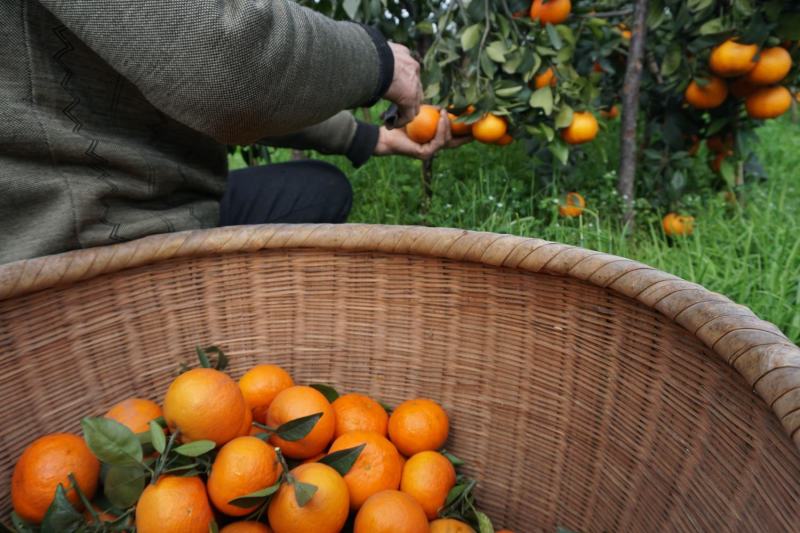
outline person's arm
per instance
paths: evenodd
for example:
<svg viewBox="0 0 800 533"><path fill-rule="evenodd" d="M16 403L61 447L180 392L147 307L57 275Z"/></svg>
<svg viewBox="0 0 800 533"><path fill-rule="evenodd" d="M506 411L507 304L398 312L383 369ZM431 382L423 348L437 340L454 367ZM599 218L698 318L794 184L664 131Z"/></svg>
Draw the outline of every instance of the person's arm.
<svg viewBox="0 0 800 533"><path fill-rule="evenodd" d="M258 142L269 146L302 149L312 149L327 154L346 155L356 168L366 162L374 152L379 139L379 130L377 126L356 120L350 112L340 112L324 122L311 126L297 132L282 136L265 138Z"/></svg>
<svg viewBox="0 0 800 533"><path fill-rule="evenodd" d="M343 109L372 104L396 83L393 50L378 33L353 23L335 21L288 0L76 0L38 0L108 63L135 85L154 106L174 119L212 137L222 143L239 144L251 143L265 136L286 134L323 121Z"/></svg>

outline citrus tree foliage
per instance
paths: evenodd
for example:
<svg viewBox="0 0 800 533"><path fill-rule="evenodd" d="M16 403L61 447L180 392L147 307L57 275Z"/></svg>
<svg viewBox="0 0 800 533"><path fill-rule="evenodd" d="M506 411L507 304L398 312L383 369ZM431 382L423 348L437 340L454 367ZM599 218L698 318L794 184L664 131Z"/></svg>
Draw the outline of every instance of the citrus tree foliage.
<svg viewBox="0 0 800 533"><path fill-rule="evenodd" d="M569 157L580 157L581 150L569 146L561 139L558 131L571 123L573 112L587 110L598 116L620 101L629 44L633 2L618 0L573 0L570 16L561 24L544 24L528 16L532 0L303 0L304 4L332 17L377 25L388 38L405 44L422 55L426 100L462 112L471 104L476 109L464 119L472 122L488 111L507 118L514 139L522 140L541 165L554 165L569 173ZM691 79L705 85L709 77L708 60L712 48L729 38L766 47L786 45L795 61L791 73L782 83L797 91L800 29L800 3L777 0L650 0L646 53L642 87L640 130L640 166L636 192L665 203L676 200L691 185L698 166L690 155L696 142L717 135L733 135L735 149L719 161L720 186L734 186L739 162L749 163L756 122L748 118L742 101L730 96L721 107L704 112L686 105L683 94ZM536 86L536 77L552 67L556 75L555 85Z"/></svg>

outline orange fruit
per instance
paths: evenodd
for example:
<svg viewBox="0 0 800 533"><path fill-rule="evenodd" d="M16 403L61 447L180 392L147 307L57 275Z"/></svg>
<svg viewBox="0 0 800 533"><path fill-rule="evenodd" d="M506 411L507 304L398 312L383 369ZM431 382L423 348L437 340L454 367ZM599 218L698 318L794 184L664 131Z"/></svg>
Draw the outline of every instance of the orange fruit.
<svg viewBox="0 0 800 533"><path fill-rule="evenodd" d="M539 89L549 85L551 87L555 87L557 84L557 80L554 69L551 67L549 67L543 72L534 77L534 85L536 89Z"/></svg>
<svg viewBox="0 0 800 533"><path fill-rule="evenodd" d="M598 133L599 127L597 120L591 112L574 112L572 123L567 127L562 130L561 134L563 139L569 144L573 145L585 143L594 139Z"/></svg>
<svg viewBox="0 0 800 533"><path fill-rule="evenodd" d="M303 508L297 505L294 486L284 483L271 500L268 509L269 522L275 533L339 533L346 521L350 510L347 484L332 467L319 463L310 463L298 466L290 472L299 481L317 486L317 490Z"/></svg>
<svg viewBox="0 0 800 533"><path fill-rule="evenodd" d="M400 486L402 471L402 462L399 453L394 445L382 435L375 433L360 431L354 431L343 435L336 439L329 450L330 453L366 444L350 471L343 477L348 486L350 497L350 507L355 511L372 495L383 490L396 489Z"/></svg>
<svg viewBox="0 0 800 533"><path fill-rule="evenodd" d="M559 24L563 22L569 17L571 10L571 0L550 0L546 2L543 0L534 0L530 9L530 16L531 20L538 20L543 24Z"/></svg>
<svg viewBox="0 0 800 533"><path fill-rule="evenodd" d="M759 89L746 98L745 104L748 114L751 118L758 119L768 119L775 118L785 113L791 107L792 97L791 93L786 87L780 86L773 86Z"/></svg>
<svg viewBox="0 0 800 533"><path fill-rule="evenodd" d="M353 393L338 397L331 405L335 413L336 423L335 438L352 431L367 431L386 435L389 416L384 408L376 401L364 395Z"/></svg>
<svg viewBox="0 0 800 533"><path fill-rule="evenodd" d="M586 203L584 197L580 194L576 192L567 193L563 204L559 206L559 216L571 218L580 216L585 207Z"/></svg>
<svg viewBox="0 0 800 533"><path fill-rule="evenodd" d="M744 99L758 89L758 86L752 84L745 78L740 78L735 81L729 85L730 93L735 97L740 99Z"/></svg>
<svg viewBox="0 0 800 533"><path fill-rule="evenodd" d="M630 40L632 37L632 32L629 30L622 30L621 33L622 37L626 40Z"/></svg>
<svg viewBox="0 0 800 533"><path fill-rule="evenodd" d="M446 442L449 431L449 420L447 415L440 405L430 399L412 399L404 402L397 407L390 417L388 429L391 440L400 452L407 457L423 451L440 449Z"/></svg>
<svg viewBox="0 0 800 533"><path fill-rule="evenodd" d="M418 114L412 121L405 126L407 136L416 143L423 144L430 142L435 137L438 127L438 123L440 119L440 112L437 107L429 105L422 105Z"/></svg>
<svg viewBox="0 0 800 533"><path fill-rule="evenodd" d="M149 431L149 422L162 416L162 410L156 403L150 400L138 398L130 398L116 404L104 415L107 418L114 420L127 427L134 433L141 433Z"/></svg>
<svg viewBox="0 0 800 533"><path fill-rule="evenodd" d="M221 529L219 533L272 533L272 530L266 525L260 522L252 521L242 521L229 524Z"/></svg>
<svg viewBox="0 0 800 533"><path fill-rule="evenodd" d="M277 481L282 470L275 449L259 438L250 436L243 436L231 440L221 448L214 461L207 483L208 495L215 508L229 516L245 516L258 507L243 508L228 503L232 500L271 486Z"/></svg>
<svg viewBox="0 0 800 533"><path fill-rule="evenodd" d="M513 143L514 139L513 138L510 134L507 133L497 141L494 144L501 146L505 146L510 144Z"/></svg>
<svg viewBox="0 0 800 533"><path fill-rule="evenodd" d="M234 380L224 373L210 368L195 368L180 375L169 385L163 404L164 417L171 431L179 430L181 442L189 442L197 440L212 440L219 446L238 436L243 425L244 413L246 404L239 388Z"/></svg>
<svg viewBox="0 0 800 533"><path fill-rule="evenodd" d="M451 462L441 453L434 451L425 451L417 454L408 459L403 469L400 490L412 496L420 503L429 519L434 519L443 505L449 492L456 483L456 472Z"/></svg>
<svg viewBox="0 0 800 533"><path fill-rule="evenodd" d="M295 459L305 459L316 455L323 451L331 441L334 435L336 424L335 414L331 405L322 393L311 387L305 386L294 386L280 392L271 403L267 415L267 425L276 428L285 423L302 417L320 413L324 413L309 434L300 440L292 442L284 440L276 434L271 436L270 441L273 445L280 447L285 456Z"/></svg>
<svg viewBox="0 0 800 533"><path fill-rule="evenodd" d="M242 424L236 436L244 436L251 435L252 429L256 426L253 426L253 418L252 411L246 406L243 412Z"/></svg>
<svg viewBox="0 0 800 533"><path fill-rule="evenodd" d="M385 490L372 495L364 504L356 515L353 532L358 533L429 533L430 528L424 511L418 502L411 496L402 492L394 490Z"/></svg>
<svg viewBox="0 0 800 533"><path fill-rule="evenodd" d="M449 518L443 518L445 519L440 519L430 522L430 533L476 533L474 529L469 525L463 522Z"/></svg>
<svg viewBox="0 0 800 533"><path fill-rule="evenodd" d="M43 436L29 444L18 459L13 471L11 483L11 502L15 512L24 520L36 524L42 521L48 508L53 501L58 485L63 485L68 499L78 510L83 509L77 492L71 488L69 473L73 474L82 492L90 499L94 496L98 483L100 471L100 464L82 438L72 434L59 433Z"/></svg>
<svg viewBox="0 0 800 533"><path fill-rule="evenodd" d="M485 115L472 125L472 134L475 139L486 144L493 144L504 136L507 131L507 124L504 119L490 113Z"/></svg>
<svg viewBox="0 0 800 533"><path fill-rule="evenodd" d="M787 76L792 66L792 58L788 51L780 46L761 50L760 57L755 66L744 78L748 82L755 85L771 85L779 82Z"/></svg>
<svg viewBox="0 0 800 533"><path fill-rule="evenodd" d="M694 224L694 217L678 215L674 213L668 213L662 220L662 226L666 235L669 236L687 236L693 234Z"/></svg>
<svg viewBox="0 0 800 533"><path fill-rule="evenodd" d="M610 109L606 110L601 110L600 113L601 117L611 120L616 119L619 115L619 107L616 105L612 105Z"/></svg>
<svg viewBox="0 0 800 533"><path fill-rule="evenodd" d="M451 113L448 113L448 117L450 121L451 133L455 136L462 136L469 135L471 131L472 125L464 122L458 121L457 120L459 117Z"/></svg>
<svg viewBox="0 0 800 533"><path fill-rule="evenodd" d="M238 383L240 389L247 404L252 411L253 419L261 424L265 423L267 410L270 404L279 392L294 385L292 377L278 365L262 364L254 367L247 371L240 379Z"/></svg>
<svg viewBox="0 0 800 533"><path fill-rule="evenodd" d="M734 77L744 75L754 68L756 64L755 57L758 51L758 46L754 44L749 45L737 43L733 40L729 39L713 49L709 61L710 70L721 77Z"/></svg>
<svg viewBox="0 0 800 533"><path fill-rule="evenodd" d="M116 520L118 516L109 512L104 511L100 508L95 505L93 505L94 510L98 516L100 522L111 522ZM88 508L83 513L84 518L88 524L94 524L95 522L94 518Z"/></svg>
<svg viewBox="0 0 800 533"><path fill-rule="evenodd" d="M732 149L734 141L732 134L729 133L723 136L717 135L710 137L706 140L706 145L709 151L716 153L727 152Z"/></svg>
<svg viewBox="0 0 800 533"><path fill-rule="evenodd" d="M602 73L605 71L604 70L602 66L599 62L595 61L592 67L592 71L598 73Z"/></svg>
<svg viewBox="0 0 800 533"><path fill-rule="evenodd" d="M150 484L144 489L136 506L135 515L137 533L208 533L210 524L214 519L203 482L197 477L162 476L155 484Z"/></svg>
<svg viewBox="0 0 800 533"><path fill-rule="evenodd" d="M727 83L723 79L712 76L705 86L700 86L696 81L692 80L685 90L685 99L689 104L698 109L711 109L719 106L726 100L728 93Z"/></svg>

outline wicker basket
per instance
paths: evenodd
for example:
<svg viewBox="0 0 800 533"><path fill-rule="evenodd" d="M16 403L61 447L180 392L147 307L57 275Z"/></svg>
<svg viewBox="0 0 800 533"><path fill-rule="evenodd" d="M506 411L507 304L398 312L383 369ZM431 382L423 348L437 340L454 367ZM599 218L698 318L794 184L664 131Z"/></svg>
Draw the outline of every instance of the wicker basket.
<svg viewBox="0 0 800 533"><path fill-rule="evenodd" d="M23 446L46 431L78 431L81 416L102 414L115 401L134 394L160 399L180 360L191 361L195 344L218 344L231 354L235 376L258 361L270 360L285 366L301 382L328 382L344 390L365 392L391 403L413 396L437 397L450 413L455 428L449 446L481 480L480 502L496 523L523 532L553 531L557 525L583 531L797 531L800 523L800 352L776 327L755 317L749 310L699 286L629 260L534 239L452 230L395 227L302 225L238 227L158 236L118 245L0 266L0 391L2 398L0 460L0 513L9 516L9 475Z"/></svg>

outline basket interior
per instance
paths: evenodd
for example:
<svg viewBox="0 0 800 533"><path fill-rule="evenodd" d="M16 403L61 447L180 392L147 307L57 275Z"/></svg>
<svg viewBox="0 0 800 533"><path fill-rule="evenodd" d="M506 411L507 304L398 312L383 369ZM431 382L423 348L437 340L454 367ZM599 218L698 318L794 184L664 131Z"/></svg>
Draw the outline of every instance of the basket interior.
<svg viewBox="0 0 800 533"><path fill-rule="evenodd" d="M453 427L448 448L468 462L468 470L480 478L479 502L497 525L521 531L554 531L558 524L577 531L707 530L780 531L793 529L800 520L800 457L765 404L751 392L740 377L684 329L634 300L574 279L416 256L290 249L168 261L0 302L0 397L5 408L0 413L0 511L5 520L10 510L8 492L12 466L25 444L48 431L78 431L80 417L101 414L113 403L135 394L160 401L181 360L192 363L194 345L218 344L232 357L233 374L264 360L285 366L299 382L325 382L345 391L361 391L393 404L416 395L438 399L450 413Z"/></svg>

